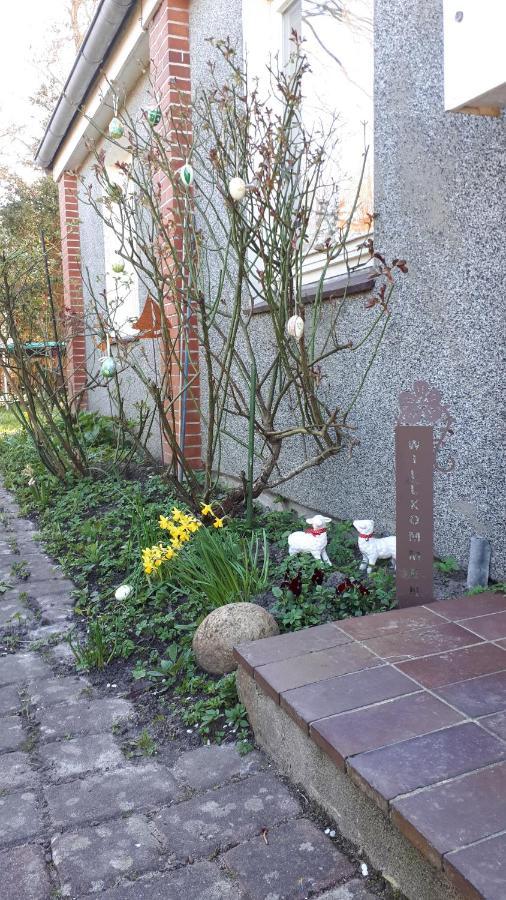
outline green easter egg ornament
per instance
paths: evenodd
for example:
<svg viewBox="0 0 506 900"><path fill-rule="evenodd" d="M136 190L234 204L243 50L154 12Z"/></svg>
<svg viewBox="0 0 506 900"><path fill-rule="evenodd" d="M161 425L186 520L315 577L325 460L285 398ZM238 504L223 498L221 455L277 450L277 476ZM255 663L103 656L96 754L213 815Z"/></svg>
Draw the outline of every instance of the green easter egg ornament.
<svg viewBox="0 0 506 900"><path fill-rule="evenodd" d="M109 132L109 136L114 139L118 139L122 137L124 133L124 128L120 120L115 116L110 121L108 130Z"/></svg>
<svg viewBox="0 0 506 900"><path fill-rule="evenodd" d="M154 126L158 125L162 117L162 113L159 106L148 110L147 114L147 118L150 125Z"/></svg>
<svg viewBox="0 0 506 900"><path fill-rule="evenodd" d="M187 163L179 169L181 180L185 187L189 187L192 183L194 178L194 172L192 166Z"/></svg>
<svg viewBox="0 0 506 900"><path fill-rule="evenodd" d="M100 375L105 378L108 379L112 378L115 374L117 370L116 363L113 357L109 356L104 358L101 365L100 370Z"/></svg>

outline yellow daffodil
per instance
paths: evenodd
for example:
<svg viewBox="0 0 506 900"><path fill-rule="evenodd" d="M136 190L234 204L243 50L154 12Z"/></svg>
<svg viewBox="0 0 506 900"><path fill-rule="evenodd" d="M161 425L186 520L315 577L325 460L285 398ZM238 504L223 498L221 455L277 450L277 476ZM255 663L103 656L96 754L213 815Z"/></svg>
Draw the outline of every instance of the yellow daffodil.
<svg viewBox="0 0 506 900"><path fill-rule="evenodd" d="M173 527L171 522L170 521L166 516L162 515L160 515L159 523L159 527L163 530L169 530Z"/></svg>
<svg viewBox="0 0 506 900"><path fill-rule="evenodd" d="M174 522L180 522L182 518L184 515L180 509L174 508L172 513L172 517Z"/></svg>
<svg viewBox="0 0 506 900"><path fill-rule="evenodd" d="M215 517L215 519L213 523L213 527L218 528L223 528L224 525L223 518L221 518Z"/></svg>
<svg viewBox="0 0 506 900"><path fill-rule="evenodd" d="M213 515L214 515L214 513L211 504L202 504L201 514L204 516Z"/></svg>

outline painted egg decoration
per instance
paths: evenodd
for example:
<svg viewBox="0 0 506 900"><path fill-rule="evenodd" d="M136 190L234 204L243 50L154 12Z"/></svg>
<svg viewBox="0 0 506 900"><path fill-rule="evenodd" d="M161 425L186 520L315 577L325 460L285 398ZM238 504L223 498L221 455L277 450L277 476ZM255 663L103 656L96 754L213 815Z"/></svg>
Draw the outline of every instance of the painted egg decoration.
<svg viewBox="0 0 506 900"><path fill-rule="evenodd" d="M288 335L295 338L298 342L302 338L304 331L304 320L300 316L294 315L288 319L286 326L286 330Z"/></svg>
<svg viewBox="0 0 506 900"><path fill-rule="evenodd" d="M179 173L181 180L184 186L189 187L193 182L194 178L194 174L193 167L187 163L180 168Z"/></svg>
<svg viewBox="0 0 506 900"><path fill-rule="evenodd" d="M246 194L247 188L245 181L239 177L234 177L229 181L228 188L230 195L234 201L239 201L243 200Z"/></svg>
<svg viewBox="0 0 506 900"><path fill-rule="evenodd" d="M116 373L117 369L116 362L113 357L109 356L103 359L100 369L100 375L107 379L112 378Z"/></svg>
<svg viewBox="0 0 506 900"><path fill-rule="evenodd" d="M124 133L124 128L120 120L115 116L110 121L108 130L109 132L109 136L114 139L118 139L122 137Z"/></svg>
<svg viewBox="0 0 506 900"><path fill-rule="evenodd" d="M112 269L113 273L118 274L122 274L125 270L125 263L120 261L116 262L112 264Z"/></svg>
<svg viewBox="0 0 506 900"><path fill-rule="evenodd" d="M118 587L115 592L115 599L119 601L123 601L127 599L131 595L132 591L132 587L127 584L123 584Z"/></svg>
<svg viewBox="0 0 506 900"><path fill-rule="evenodd" d="M152 108L147 111L147 118L150 125L154 126L158 125L161 120L162 116L162 112L160 106Z"/></svg>

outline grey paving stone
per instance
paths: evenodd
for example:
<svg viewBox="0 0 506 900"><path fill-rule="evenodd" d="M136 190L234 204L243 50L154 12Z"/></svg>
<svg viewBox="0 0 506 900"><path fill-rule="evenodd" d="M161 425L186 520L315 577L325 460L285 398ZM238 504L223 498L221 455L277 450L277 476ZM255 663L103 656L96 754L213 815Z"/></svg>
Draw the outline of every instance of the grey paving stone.
<svg viewBox="0 0 506 900"><path fill-rule="evenodd" d="M142 878L132 883L122 885L99 895L100 900L249 900L246 896L239 885L231 879L212 862L199 862L171 874L157 875ZM96 895L90 895L83 900L96 900Z"/></svg>
<svg viewBox="0 0 506 900"><path fill-rule="evenodd" d="M166 838L169 851L180 861L209 854L260 833L262 828L269 827L300 813L300 807L280 781L273 776L260 774L239 782L204 794L164 810L156 815L154 821L158 829Z"/></svg>
<svg viewBox="0 0 506 900"><path fill-rule="evenodd" d="M261 835L239 845L223 855L221 859L232 872L236 874L252 900L282 900L286 898L293 900L304 900L310 892L314 893L327 889L352 877L354 873L354 867L313 824L306 820L300 820L268 831L267 845Z"/></svg>
<svg viewBox="0 0 506 900"><path fill-rule="evenodd" d="M7 900L49 900L51 893L51 887L44 861L44 854L38 846L27 845L4 851L0 853L0 872L2 896Z"/></svg>
<svg viewBox="0 0 506 900"><path fill-rule="evenodd" d="M48 678L51 674L51 670L43 660L35 653L19 653L6 656L0 658L0 686L8 684L42 678Z"/></svg>
<svg viewBox="0 0 506 900"><path fill-rule="evenodd" d="M65 578L58 572L56 576L45 580L39 580L35 582L28 581L28 592L37 600L49 600L56 597L67 597L69 602L71 602L71 592L76 589L74 583L70 580Z"/></svg>
<svg viewBox="0 0 506 900"><path fill-rule="evenodd" d="M53 659L56 664L68 664L75 665L75 657L70 645L66 642L61 642L53 647L50 652Z"/></svg>
<svg viewBox="0 0 506 900"><path fill-rule="evenodd" d="M91 735L67 741L42 745L39 749L39 755L42 761L49 769L49 779L56 780L83 774L93 771L104 771L121 766L124 762L124 757L111 735Z"/></svg>
<svg viewBox="0 0 506 900"><path fill-rule="evenodd" d="M36 627L31 629L28 634L29 639L34 642L44 641L49 641L58 637L64 637L68 633L70 629L64 626L60 626L57 622L55 624Z"/></svg>
<svg viewBox="0 0 506 900"><path fill-rule="evenodd" d="M8 715L17 711L21 708L21 701L15 684L0 688L0 716Z"/></svg>
<svg viewBox="0 0 506 900"><path fill-rule="evenodd" d="M333 889L320 895L318 900L377 900L377 895L371 893L364 882L357 879L353 879L344 885Z"/></svg>
<svg viewBox="0 0 506 900"><path fill-rule="evenodd" d="M72 618L73 602L66 594L56 595L48 597L35 597L35 602L41 614L41 620L43 624L60 624L60 627L65 627L65 623L69 622Z"/></svg>
<svg viewBox="0 0 506 900"><path fill-rule="evenodd" d="M20 716L9 716L2 719L0 725L0 752L16 750L25 742L26 738L22 725L22 720Z"/></svg>
<svg viewBox="0 0 506 900"><path fill-rule="evenodd" d="M38 807L35 794L31 792L24 792L0 796L0 846L6 846L24 841L36 835L42 830L43 824L41 814Z"/></svg>
<svg viewBox="0 0 506 900"><path fill-rule="evenodd" d="M2 755L0 766L0 791L12 791L20 788L36 786L39 780L36 772L32 769L29 755L24 752L13 752Z"/></svg>
<svg viewBox="0 0 506 900"><path fill-rule="evenodd" d="M84 893L93 893L113 885L123 876L134 877L143 872L162 868L165 862L165 855L158 839L145 817L136 815L126 819L117 820L91 828L82 829L55 836L52 841L53 859L61 881L61 889L63 896L79 897Z"/></svg>
<svg viewBox="0 0 506 900"><path fill-rule="evenodd" d="M135 811L146 811L166 804L181 795L181 790L165 767L152 763L143 766L131 766L108 773L88 777L83 780L76 780L70 783L47 786L44 791L52 823L56 827L74 826L114 816L119 816Z"/></svg>
<svg viewBox="0 0 506 900"><path fill-rule="evenodd" d="M109 731L114 724L126 721L134 717L134 710L132 704L126 700L113 698L91 700L78 700L62 706L53 706L42 710L38 713L37 718L40 725L40 734L42 739L49 740L70 735L76 735L90 733L99 733Z"/></svg>
<svg viewBox="0 0 506 900"><path fill-rule="evenodd" d="M30 614L27 608L15 600L4 600L0 602L0 629L12 629L20 626L30 618Z"/></svg>
<svg viewBox="0 0 506 900"><path fill-rule="evenodd" d="M262 758L259 753L253 752L241 757L234 744L205 746L182 754L173 768L173 773L177 780L184 784L196 789L205 789L220 785L236 776L242 776L258 772L262 765Z"/></svg>
<svg viewBox="0 0 506 900"><path fill-rule="evenodd" d="M54 704L64 702L71 702L84 697L88 697L92 689L89 681L83 677L69 676L70 677L51 678L47 680L30 683L27 687L27 695L30 701L35 707L42 708L48 707Z"/></svg>

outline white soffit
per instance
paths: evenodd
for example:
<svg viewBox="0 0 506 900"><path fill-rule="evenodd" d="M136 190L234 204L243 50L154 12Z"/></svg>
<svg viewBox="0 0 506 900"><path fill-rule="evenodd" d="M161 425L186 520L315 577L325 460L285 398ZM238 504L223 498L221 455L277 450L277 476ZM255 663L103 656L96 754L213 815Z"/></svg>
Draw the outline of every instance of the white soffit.
<svg viewBox="0 0 506 900"><path fill-rule="evenodd" d="M104 69L99 76L83 106L70 128L55 157L52 168L53 179L58 180L64 171L75 170L80 166L90 151L90 146L104 133L113 114L113 85L115 94L122 100L126 97L149 64L149 46L148 25L161 0L146 0L139 2L129 23L113 46Z"/></svg>
<svg viewBox="0 0 506 900"><path fill-rule="evenodd" d="M446 111L456 111L486 115L499 115L501 108L506 107L506 0L444 0L444 31L445 57L444 61L445 107Z"/></svg>

